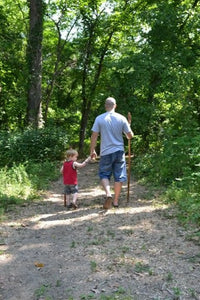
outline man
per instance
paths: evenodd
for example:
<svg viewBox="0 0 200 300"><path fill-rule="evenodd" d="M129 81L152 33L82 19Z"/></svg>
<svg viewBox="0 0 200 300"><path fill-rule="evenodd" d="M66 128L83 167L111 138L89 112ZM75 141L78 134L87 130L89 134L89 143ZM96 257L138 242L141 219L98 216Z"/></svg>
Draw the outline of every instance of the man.
<svg viewBox="0 0 200 300"><path fill-rule="evenodd" d="M103 206L104 209L109 209L113 205L114 207L118 207L118 202L123 182L127 181L126 165L124 149L123 132L129 140L133 137L133 133L128 122L126 118L120 114L115 112L116 102L114 98L108 97L105 102L105 108L106 112L96 117L95 121L93 125L92 130L90 150L90 154L92 158L96 158L97 155L95 149L99 134L101 139L100 146L100 156L99 171L99 175L101 182L106 194L106 199ZM112 202L112 199L110 187L110 180L112 173L114 177L114 198Z"/></svg>

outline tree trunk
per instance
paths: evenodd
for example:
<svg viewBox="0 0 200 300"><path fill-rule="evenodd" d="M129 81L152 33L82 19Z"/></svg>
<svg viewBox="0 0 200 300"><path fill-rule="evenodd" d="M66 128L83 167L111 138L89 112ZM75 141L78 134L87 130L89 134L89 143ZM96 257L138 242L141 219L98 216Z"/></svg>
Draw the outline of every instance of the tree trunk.
<svg viewBox="0 0 200 300"><path fill-rule="evenodd" d="M41 87L42 79L42 50L43 28L43 0L28 0L30 21L29 22L29 34L27 50L27 59L29 71L28 88L28 94L27 117L27 123L31 126L37 128L42 127L43 123L41 104L42 98L42 91Z"/></svg>
<svg viewBox="0 0 200 300"><path fill-rule="evenodd" d="M87 101L85 99L85 101L83 100L82 110L82 114L80 126L79 143L79 153L80 157L83 156L84 141L85 139L86 131L88 120L89 113L91 108L91 100Z"/></svg>
<svg viewBox="0 0 200 300"><path fill-rule="evenodd" d="M79 153L81 157L83 155L84 143L89 114L91 109L92 101L94 97L101 73L104 59L106 53L109 47L110 42L114 32L114 30L113 30L108 34L108 38L106 43L105 43L104 47L101 52L94 76L94 80L90 90L90 92L86 93L86 86L88 74L87 72L88 66L87 64L90 59L90 54L91 56L90 51L88 51L92 49L88 48L87 57L86 55L87 59L84 68L83 74L82 91L82 111L81 109L82 116L80 125L79 144Z"/></svg>

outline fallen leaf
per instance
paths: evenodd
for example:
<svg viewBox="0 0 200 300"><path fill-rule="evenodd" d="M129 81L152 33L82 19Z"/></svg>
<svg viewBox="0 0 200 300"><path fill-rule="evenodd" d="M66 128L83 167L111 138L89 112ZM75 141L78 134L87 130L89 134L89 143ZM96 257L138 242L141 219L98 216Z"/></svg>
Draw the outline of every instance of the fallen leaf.
<svg viewBox="0 0 200 300"><path fill-rule="evenodd" d="M44 266L44 264L39 262L35 262L34 265L39 268L45 267Z"/></svg>

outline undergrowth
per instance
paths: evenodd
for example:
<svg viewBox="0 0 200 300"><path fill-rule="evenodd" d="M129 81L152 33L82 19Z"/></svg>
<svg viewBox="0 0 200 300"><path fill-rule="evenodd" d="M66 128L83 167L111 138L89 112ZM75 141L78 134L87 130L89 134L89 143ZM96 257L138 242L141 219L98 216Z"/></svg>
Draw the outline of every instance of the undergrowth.
<svg viewBox="0 0 200 300"><path fill-rule="evenodd" d="M178 217L181 222L186 224L193 223L200 226L200 136L183 135L169 140L165 140L160 146L159 149L151 149L145 154L139 155L135 158L134 165L134 173L145 182L158 187L163 186L165 187L165 192L163 195L163 201L177 206L178 210Z"/></svg>
<svg viewBox="0 0 200 300"><path fill-rule="evenodd" d="M46 128L35 130L28 129L22 132L14 132L10 133L5 131L0 132L0 193L0 216L8 210L11 205L21 204L25 201L29 201L35 198L37 198L41 190L46 189L51 181L58 177L59 171L58 163L63 157L63 155L67 147L68 139L66 132L55 128Z"/></svg>
<svg viewBox="0 0 200 300"><path fill-rule="evenodd" d="M44 189L48 187L49 183L59 177L59 172L58 163L45 161L40 163L31 162L27 162L23 164L15 165L14 163L13 167L7 167L1 168L0 173L0 215L2 215L8 210L11 205L16 205L21 204L26 201L30 201L31 200L39 197L39 192Z"/></svg>

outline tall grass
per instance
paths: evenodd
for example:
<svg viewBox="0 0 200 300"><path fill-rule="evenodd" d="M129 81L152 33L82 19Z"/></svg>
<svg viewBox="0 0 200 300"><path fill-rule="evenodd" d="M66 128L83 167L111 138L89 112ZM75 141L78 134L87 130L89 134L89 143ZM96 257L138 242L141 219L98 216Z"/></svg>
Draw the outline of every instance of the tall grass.
<svg viewBox="0 0 200 300"><path fill-rule="evenodd" d="M54 162L49 162L47 161L39 164L31 162L25 164L13 165L13 167L5 167L0 170L0 214L5 213L11 205L16 204L20 204L26 201L30 201L30 200L39 196L39 192L43 189L47 188L50 181L55 179L59 176L58 165Z"/></svg>
<svg viewBox="0 0 200 300"><path fill-rule="evenodd" d="M68 139L66 132L55 128L45 128L47 129L33 130L29 129L23 132L7 133L9 132L0 132L0 210L1 214L7 211L10 205L22 203L22 202L31 200L39 195L40 190L47 188L50 182L59 176L59 170L58 163L63 157L63 155L67 147Z"/></svg>

